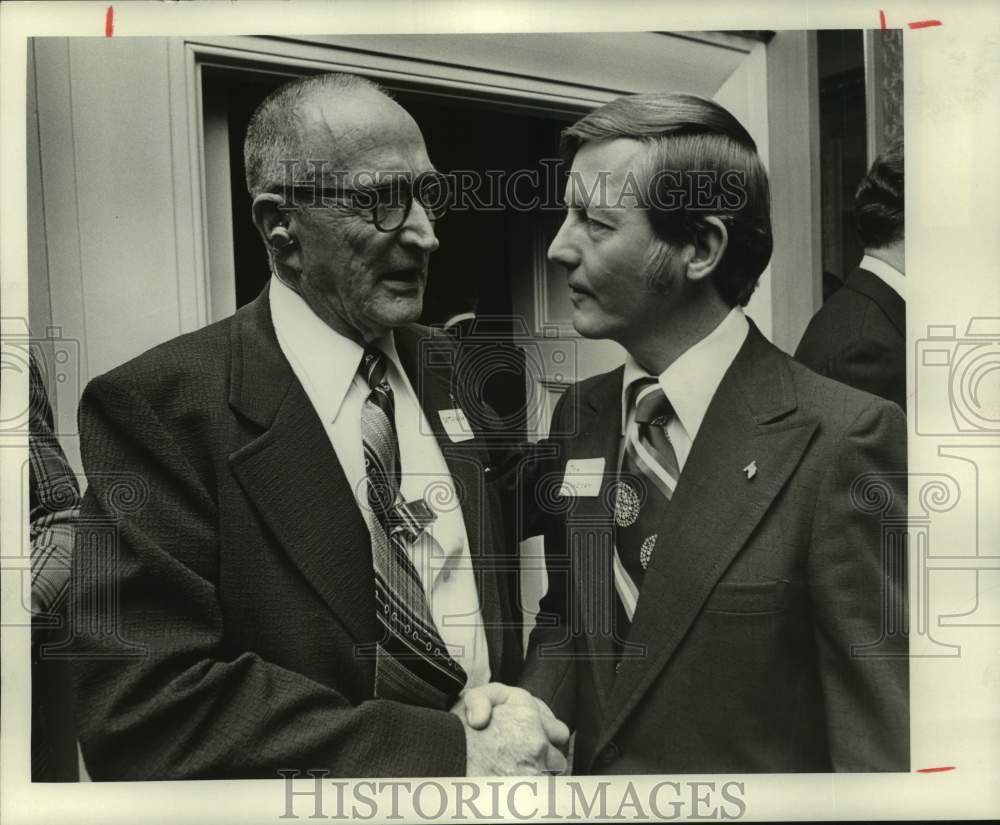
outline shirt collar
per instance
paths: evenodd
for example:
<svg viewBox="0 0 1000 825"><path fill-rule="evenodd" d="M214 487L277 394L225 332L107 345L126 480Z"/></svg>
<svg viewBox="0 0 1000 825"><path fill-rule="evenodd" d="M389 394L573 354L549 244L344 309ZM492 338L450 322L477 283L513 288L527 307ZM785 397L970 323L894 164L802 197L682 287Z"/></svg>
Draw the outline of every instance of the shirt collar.
<svg viewBox="0 0 1000 825"><path fill-rule="evenodd" d="M858 267L870 271L892 289L905 301L906 295L906 284L905 275L889 264L873 256L865 254Z"/></svg>
<svg viewBox="0 0 1000 825"><path fill-rule="evenodd" d="M710 403L724 376L742 345L749 330L749 324L741 308L735 306L711 333L684 352L658 377L658 381L688 436L693 441ZM622 425L624 429L628 414L629 388L636 380L652 377L628 354L625 364L622 394Z"/></svg>
<svg viewBox="0 0 1000 825"><path fill-rule="evenodd" d="M364 351L361 345L331 328L312 310L304 299L276 276L270 279L269 298L273 324L281 348L307 392L324 424L335 422L356 374ZM405 387L412 392L400 363L392 332L372 343L387 355L390 363L390 377L401 379ZM398 375L393 376L393 366Z"/></svg>

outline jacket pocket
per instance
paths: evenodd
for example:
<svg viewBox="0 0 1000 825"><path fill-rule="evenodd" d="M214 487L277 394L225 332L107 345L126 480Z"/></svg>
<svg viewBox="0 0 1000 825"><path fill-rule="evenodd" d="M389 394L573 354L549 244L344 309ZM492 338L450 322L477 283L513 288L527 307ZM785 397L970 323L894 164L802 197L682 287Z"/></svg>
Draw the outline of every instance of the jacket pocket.
<svg viewBox="0 0 1000 825"><path fill-rule="evenodd" d="M788 603L789 582L784 579L771 581L720 581L710 595L703 610L710 612L746 614L775 613L784 611Z"/></svg>

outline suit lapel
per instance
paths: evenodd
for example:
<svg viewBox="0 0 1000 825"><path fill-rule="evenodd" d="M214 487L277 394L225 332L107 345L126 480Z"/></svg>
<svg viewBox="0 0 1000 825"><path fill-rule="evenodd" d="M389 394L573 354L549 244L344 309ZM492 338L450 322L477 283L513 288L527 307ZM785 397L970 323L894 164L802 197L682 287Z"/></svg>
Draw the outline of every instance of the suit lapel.
<svg viewBox="0 0 1000 825"><path fill-rule="evenodd" d="M800 461L817 425L814 420L795 416L796 400L786 356L769 344L752 324L747 338L713 398L687 460L660 533L661 539L645 576L629 640L646 648L646 655L623 668L616 678L605 717L608 722L601 739L608 740L671 658L721 576L730 565ZM756 473L749 480L744 468L756 461Z"/></svg>
<svg viewBox="0 0 1000 825"><path fill-rule="evenodd" d="M271 321L267 290L237 314L231 338L231 362L230 405L260 428L262 432L230 456L230 465L242 488L297 568L357 641L371 641L375 638L374 589L369 532L348 482L318 415L280 350Z"/></svg>
<svg viewBox="0 0 1000 825"><path fill-rule="evenodd" d="M426 336L422 336L419 327L406 327L394 331L400 361L415 391L421 408L434 434L451 475L462 510L489 653L491 673L500 673L504 618L502 614L497 573L492 563L494 553L491 538L484 535L485 524L483 515L488 504L485 482L485 467L488 463L488 455L478 438L454 443L444 429L438 412L457 407L449 382L449 372L434 368L435 358L422 354L421 345L431 343ZM451 339L442 339L442 345L450 350L454 346Z"/></svg>

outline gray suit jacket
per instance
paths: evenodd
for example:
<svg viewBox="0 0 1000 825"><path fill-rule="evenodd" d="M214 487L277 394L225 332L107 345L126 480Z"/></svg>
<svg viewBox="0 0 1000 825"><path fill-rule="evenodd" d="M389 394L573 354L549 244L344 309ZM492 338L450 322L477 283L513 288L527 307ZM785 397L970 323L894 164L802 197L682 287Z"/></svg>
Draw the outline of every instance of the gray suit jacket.
<svg viewBox="0 0 1000 825"><path fill-rule="evenodd" d="M576 773L630 773L908 770L908 643L901 631L905 608L904 556L886 536L905 514L905 420L897 406L813 374L773 346L751 325L750 333L712 400L683 470L643 584L634 620L627 632L613 623L615 600L611 562L613 490L621 432L621 369L584 381L565 393L554 414L550 445L555 453L539 484L560 482L568 460L604 457L606 471L599 495L568 500L537 493L551 507L544 528L550 585L531 643L522 684L545 701L576 730L574 769ZM625 644L621 666L616 669L615 632ZM753 460L758 469L751 479L744 470Z"/></svg>

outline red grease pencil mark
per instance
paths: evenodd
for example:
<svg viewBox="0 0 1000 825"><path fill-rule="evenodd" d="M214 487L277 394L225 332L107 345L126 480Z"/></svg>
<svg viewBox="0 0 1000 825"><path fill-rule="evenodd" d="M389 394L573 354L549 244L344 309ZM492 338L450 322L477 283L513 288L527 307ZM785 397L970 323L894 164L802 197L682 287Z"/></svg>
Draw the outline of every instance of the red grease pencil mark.
<svg viewBox="0 0 1000 825"><path fill-rule="evenodd" d="M955 770L955 766L941 766L943 767L938 767L919 769L915 772L922 773L931 773L946 772L950 771Z"/></svg>
<svg viewBox="0 0 1000 825"><path fill-rule="evenodd" d="M109 6L106 13L105 30L105 37L112 37L114 32L114 11L113 6Z"/></svg>
<svg viewBox="0 0 1000 825"><path fill-rule="evenodd" d="M940 20L931 19L927 20L910 22L907 25L911 30L944 25ZM882 31L886 31L887 27L886 18L884 10L879 10L880 27Z"/></svg>

